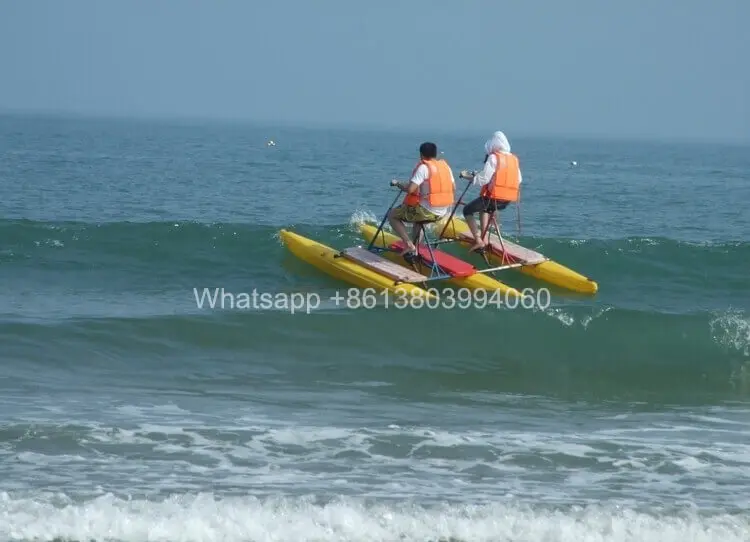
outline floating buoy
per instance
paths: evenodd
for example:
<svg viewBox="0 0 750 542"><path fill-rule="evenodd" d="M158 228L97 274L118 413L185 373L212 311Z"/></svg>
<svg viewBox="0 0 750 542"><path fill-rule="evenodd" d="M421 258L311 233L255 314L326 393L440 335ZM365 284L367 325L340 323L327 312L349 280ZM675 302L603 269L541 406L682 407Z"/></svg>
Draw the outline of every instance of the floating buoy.
<svg viewBox="0 0 750 542"><path fill-rule="evenodd" d="M267 146L274 146L276 145L274 141L273 140L269 140L267 143Z"/></svg>

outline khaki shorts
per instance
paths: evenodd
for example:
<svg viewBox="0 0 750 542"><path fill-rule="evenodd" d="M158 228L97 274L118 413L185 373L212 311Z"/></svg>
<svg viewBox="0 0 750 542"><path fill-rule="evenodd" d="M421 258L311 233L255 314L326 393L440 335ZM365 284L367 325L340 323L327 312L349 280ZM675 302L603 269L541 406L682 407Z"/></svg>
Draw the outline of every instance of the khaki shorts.
<svg viewBox="0 0 750 542"><path fill-rule="evenodd" d="M427 209L420 205L412 206L402 205L394 209L393 214L394 217L399 220L412 223L417 222L435 222L439 220L440 216L433 213Z"/></svg>

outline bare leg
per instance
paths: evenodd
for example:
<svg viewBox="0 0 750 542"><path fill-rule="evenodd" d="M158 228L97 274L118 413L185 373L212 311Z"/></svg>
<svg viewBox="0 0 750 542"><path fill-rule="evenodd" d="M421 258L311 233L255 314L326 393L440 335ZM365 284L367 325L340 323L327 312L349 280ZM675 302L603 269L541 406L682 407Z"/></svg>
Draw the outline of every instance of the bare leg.
<svg viewBox="0 0 750 542"><path fill-rule="evenodd" d="M486 203L481 198L477 198L465 206L463 212L464 218L471 232L474 241L473 245L469 248L470 251L474 251L484 247L484 243L481 238L481 234L478 228L474 215L478 212L482 213L482 209Z"/></svg>
<svg viewBox="0 0 750 542"><path fill-rule="evenodd" d="M490 214L482 212L481 217L481 231L484 233L482 241L482 246L489 242L489 230L488 226L490 218Z"/></svg>
<svg viewBox="0 0 750 542"><path fill-rule="evenodd" d="M416 248L409 236L404 223L393 216L393 211L389 215L389 222L393 229L399 236L404 243L406 248L401 252L404 253L410 251L416 251Z"/></svg>
<svg viewBox="0 0 750 542"><path fill-rule="evenodd" d="M477 227L476 221L473 215L466 215L465 220L471 232L473 237L475 240L479 237L479 233Z"/></svg>
<svg viewBox="0 0 750 542"><path fill-rule="evenodd" d="M477 227L476 221L473 215L466 215L465 219L474 239L474 244L468 250L473 251L484 247L485 245L484 241L480 238L481 236L480 232ZM481 218L482 222L484 222L486 214L482 213Z"/></svg>

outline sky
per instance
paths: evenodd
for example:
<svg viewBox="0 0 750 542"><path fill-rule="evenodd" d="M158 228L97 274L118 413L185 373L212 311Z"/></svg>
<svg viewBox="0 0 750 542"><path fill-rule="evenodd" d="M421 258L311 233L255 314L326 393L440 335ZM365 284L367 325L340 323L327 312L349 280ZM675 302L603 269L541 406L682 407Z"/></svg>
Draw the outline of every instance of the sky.
<svg viewBox="0 0 750 542"><path fill-rule="evenodd" d="M750 0L572 0L489 1L471 0L382 0L370 2L351 0L182 0L78 1L0 0L0 110L69 112L113 116L212 118L295 124L366 125L462 132L503 130L516 135L585 135L750 142L750 34L745 27L750 20Z"/></svg>

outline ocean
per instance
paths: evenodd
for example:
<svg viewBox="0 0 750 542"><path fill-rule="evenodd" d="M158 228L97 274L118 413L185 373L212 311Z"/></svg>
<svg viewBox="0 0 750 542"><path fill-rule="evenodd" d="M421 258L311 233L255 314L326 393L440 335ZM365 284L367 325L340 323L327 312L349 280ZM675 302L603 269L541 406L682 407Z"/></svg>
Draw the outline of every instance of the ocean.
<svg viewBox="0 0 750 542"><path fill-rule="evenodd" d="M291 255L277 235L286 228L338 249L362 244L358 223L378 223L395 196L388 182L409 176L422 140L435 141L455 171L481 168L487 134L418 133L254 125L237 122L156 121L5 115L0 124L0 541L223 542L312 541L532 541L733 542L750 540L750 151L731 145L508 136L525 175L519 233L515 207L502 214L507 236L598 282L600 291L593 297L561 291L508 269L500 280L519 288L551 288L548 307L360 308L324 303L312 311L291 311L283 306L199 306L196 292L331 296L349 287Z"/></svg>

